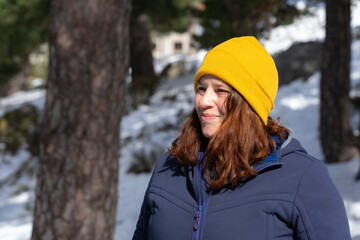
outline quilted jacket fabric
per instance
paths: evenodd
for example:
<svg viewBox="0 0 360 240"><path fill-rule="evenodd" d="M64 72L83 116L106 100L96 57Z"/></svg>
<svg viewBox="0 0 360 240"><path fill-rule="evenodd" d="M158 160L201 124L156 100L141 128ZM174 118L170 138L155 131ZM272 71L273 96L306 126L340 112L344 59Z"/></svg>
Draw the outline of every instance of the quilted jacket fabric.
<svg viewBox="0 0 360 240"><path fill-rule="evenodd" d="M268 159L256 167L260 172L257 176L241 184L233 190L223 189L217 192L211 191L203 175L198 176L199 172L199 165L190 166L179 165L175 157L167 153L160 158L155 168L146 193L133 239L138 240L148 239L155 240L200 240L232 240L236 239L249 240L288 240L292 239L311 240L351 240L348 222L342 198L329 176L326 166L320 161L310 156L296 139L289 138L272 155L272 159ZM199 210L199 196L202 204Z"/></svg>

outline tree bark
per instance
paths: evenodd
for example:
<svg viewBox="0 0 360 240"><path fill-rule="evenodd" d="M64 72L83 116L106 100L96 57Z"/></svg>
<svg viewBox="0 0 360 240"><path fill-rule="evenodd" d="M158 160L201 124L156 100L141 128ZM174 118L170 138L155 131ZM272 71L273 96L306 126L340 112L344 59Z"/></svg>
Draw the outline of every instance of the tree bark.
<svg viewBox="0 0 360 240"><path fill-rule="evenodd" d="M120 138L120 121L124 96L125 80L129 64L129 32L130 0L102 0L80 1L65 0L51 2L50 40L50 55L48 84L41 139L40 167L38 173L32 239L69 239L74 240L113 239L116 215Z"/></svg>
<svg viewBox="0 0 360 240"><path fill-rule="evenodd" d="M131 98L132 104L131 102L132 107L136 108L140 104L147 103L150 97L154 92L158 84L158 78L155 74L153 63L152 49L151 32L150 19L146 14L142 14L132 21L130 31L131 40L130 45L130 61L132 80L130 87Z"/></svg>
<svg viewBox="0 0 360 240"><path fill-rule="evenodd" d="M322 74L321 79L321 96L320 119L320 129L322 149L325 156L325 161L330 163L335 162L341 162L349 160L358 154L358 145L357 140L353 134L350 124L350 100L349 96L350 82L351 39L350 16L350 6L351 0L326 0L326 33L321 70Z"/></svg>

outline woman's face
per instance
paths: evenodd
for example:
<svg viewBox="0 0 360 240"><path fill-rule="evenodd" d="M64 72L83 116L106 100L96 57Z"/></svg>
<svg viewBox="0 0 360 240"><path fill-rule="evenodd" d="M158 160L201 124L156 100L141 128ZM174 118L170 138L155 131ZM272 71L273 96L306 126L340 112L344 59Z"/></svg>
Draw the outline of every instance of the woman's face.
<svg viewBox="0 0 360 240"><path fill-rule="evenodd" d="M212 138L221 124L225 116L226 112L226 101L231 91L231 87L225 82L219 78L212 75L204 75L198 82L196 92L195 102L194 103L197 114L200 121L203 135L207 138Z"/></svg>

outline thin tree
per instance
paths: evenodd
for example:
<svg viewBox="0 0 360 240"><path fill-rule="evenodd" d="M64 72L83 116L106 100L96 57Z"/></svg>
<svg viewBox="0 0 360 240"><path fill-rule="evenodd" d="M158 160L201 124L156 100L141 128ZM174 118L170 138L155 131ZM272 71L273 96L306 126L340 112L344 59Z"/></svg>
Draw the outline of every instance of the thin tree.
<svg viewBox="0 0 360 240"><path fill-rule="evenodd" d="M151 31L155 30L161 32L179 31L182 32L186 30L190 22L190 4L194 0L151 0L132 0L132 9L130 26L130 36L131 40L130 49L130 61L132 80L130 87L131 99L132 107L135 107L142 103L146 103L154 92L159 82L159 77L156 75L153 64L153 58L152 54L153 46L151 39Z"/></svg>
<svg viewBox="0 0 360 240"><path fill-rule="evenodd" d="M129 91L131 95L131 104L134 109L139 105L147 102L151 95L152 95L158 84L159 78L156 76L153 64L152 48L151 33L151 24L149 16L144 13L131 21L130 28L130 61L132 81Z"/></svg>
<svg viewBox="0 0 360 240"><path fill-rule="evenodd" d="M351 30L350 26L351 12L350 5L352 0L326 0L326 35L324 44L323 55L321 70L321 96L320 119L320 135L325 161L329 163L347 161L358 154L359 150L357 140L354 136L350 124L350 100L349 96L350 82L351 39Z"/></svg>
<svg viewBox="0 0 360 240"><path fill-rule="evenodd" d="M48 84L42 131L40 160L37 184L32 239L70 239L74 240L113 239L114 231L117 199L120 122L125 85L125 78L128 71L129 59L129 32L130 0L103 0L81 1L64 0L51 2L50 39L50 56Z"/></svg>

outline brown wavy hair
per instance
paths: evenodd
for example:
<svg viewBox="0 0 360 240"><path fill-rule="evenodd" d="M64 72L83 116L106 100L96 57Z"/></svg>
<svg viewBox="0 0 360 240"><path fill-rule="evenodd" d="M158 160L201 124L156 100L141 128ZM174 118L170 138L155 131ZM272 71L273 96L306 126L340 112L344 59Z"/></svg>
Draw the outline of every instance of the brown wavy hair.
<svg viewBox="0 0 360 240"><path fill-rule="evenodd" d="M239 183L257 175L258 172L251 167L261 162L276 148L276 142L272 136L277 136L281 142L288 137L290 131L285 127L278 125L279 118L275 121L269 116L267 126L262 122L260 118L240 95L237 91L233 89L226 100L226 105L227 111L224 119L214 136L210 140L204 137L201 130L201 125L195 109L194 108L184 125L180 135L173 141L169 152L177 157L179 164L198 164L198 155L200 151L204 151L206 159L204 167L205 174L212 189L218 190L224 187L232 189L236 187Z"/></svg>

